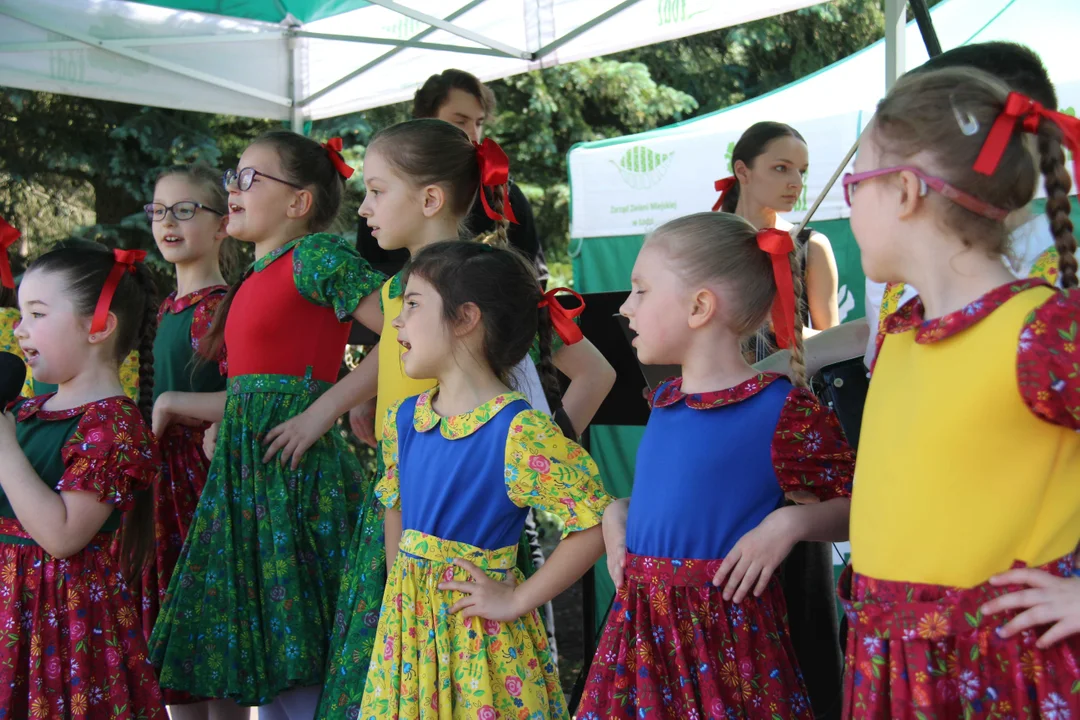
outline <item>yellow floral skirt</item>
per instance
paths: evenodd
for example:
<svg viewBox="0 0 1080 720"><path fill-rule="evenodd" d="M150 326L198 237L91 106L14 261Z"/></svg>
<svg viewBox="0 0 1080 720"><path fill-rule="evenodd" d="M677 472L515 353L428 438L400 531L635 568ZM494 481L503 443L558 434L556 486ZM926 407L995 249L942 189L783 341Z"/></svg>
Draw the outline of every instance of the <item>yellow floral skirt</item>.
<svg viewBox="0 0 1080 720"><path fill-rule="evenodd" d="M489 552L464 543L449 541L411 530L404 531L386 589L360 716L364 718L439 718L443 720L471 720L568 718L565 701L540 617L535 610L513 622L505 623L479 618L462 619L461 614L450 615L449 610L464 594L438 590L439 584L450 579L469 581L467 572L450 564L455 558L466 559L499 581L510 571L521 581L520 573L515 569L517 545Z"/></svg>

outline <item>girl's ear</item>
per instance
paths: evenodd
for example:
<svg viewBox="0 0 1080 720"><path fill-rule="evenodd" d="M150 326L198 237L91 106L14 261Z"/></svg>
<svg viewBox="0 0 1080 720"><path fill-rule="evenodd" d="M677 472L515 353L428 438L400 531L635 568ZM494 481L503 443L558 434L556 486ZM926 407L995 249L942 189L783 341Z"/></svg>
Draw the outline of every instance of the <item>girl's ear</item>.
<svg viewBox="0 0 1080 720"><path fill-rule="evenodd" d="M225 240L228 236L227 225L228 227L228 213L221 217L219 224L215 233L215 240L219 242L219 243Z"/></svg>
<svg viewBox="0 0 1080 720"><path fill-rule="evenodd" d="M748 182L750 170L742 160L736 160L733 166L733 173L739 182L744 184Z"/></svg>
<svg viewBox="0 0 1080 720"><path fill-rule="evenodd" d="M688 324L691 329L697 329L708 323L719 312L719 299L715 292L706 288L701 288L693 295L688 316Z"/></svg>
<svg viewBox="0 0 1080 720"><path fill-rule="evenodd" d="M434 184L423 187L422 191L422 210L425 216L429 218L435 216L446 204L446 194L444 188L437 184Z"/></svg>
<svg viewBox="0 0 1080 720"><path fill-rule="evenodd" d="M458 310L456 323L454 329L455 336L460 337L467 335L477 328L481 322L481 313L477 305L471 302L466 302Z"/></svg>
<svg viewBox="0 0 1080 720"><path fill-rule="evenodd" d="M297 219L302 218L308 214L313 208L313 195L311 191L304 189L300 189L295 192L293 199L289 204L287 208L287 217Z"/></svg>

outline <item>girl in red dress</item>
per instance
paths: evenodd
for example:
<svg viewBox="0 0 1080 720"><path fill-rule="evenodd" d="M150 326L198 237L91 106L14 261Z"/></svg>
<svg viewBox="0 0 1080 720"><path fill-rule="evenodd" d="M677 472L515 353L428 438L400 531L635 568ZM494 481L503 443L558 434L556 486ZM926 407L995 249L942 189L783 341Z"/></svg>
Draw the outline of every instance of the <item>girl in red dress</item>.
<svg viewBox="0 0 1080 720"><path fill-rule="evenodd" d="M609 569L619 589L591 668L577 718L634 720L813 718L813 714L789 634L786 603L775 571L797 542L846 540L853 455L834 416L804 387L795 387L782 374L757 372L745 361L740 344L771 318L780 345L792 348L793 376L805 380L796 300L801 283L792 257L795 243L786 231L755 228L743 219L728 213L700 213L669 222L649 236L634 265L631 296L620 310L638 336L633 341L641 363L681 365L684 376L661 383L651 398L652 411L637 456L632 500L613 504L604 517ZM785 506L785 496L804 504Z"/></svg>
<svg viewBox="0 0 1080 720"><path fill-rule="evenodd" d="M0 418L0 625L7 639L0 647L0 718L132 719L165 718L165 712L142 632L137 605L110 550L116 534L127 569L136 571L149 554L152 530L148 488L158 480L159 466L147 423L151 405L150 372L155 321L154 287L147 271L135 262L146 253L69 246L39 257L24 274L19 293L22 321L14 334L36 377L59 386L56 393L21 401ZM120 362L135 348L141 355L139 406L125 396L119 377Z"/></svg>
<svg viewBox="0 0 1080 720"><path fill-rule="evenodd" d="M160 252L176 269L177 290L164 300L157 312L158 324L154 349L153 399L167 391L218 392L225 390L225 382L218 365L197 353L202 340L210 327L214 312L228 290L221 271L220 254L227 237L227 195L220 181L220 174L206 166L192 166L168 171L157 180L152 201L144 207ZM172 423L159 440L163 469L161 481L154 485L155 560L131 584L132 593L141 598L143 632L148 641L206 480L209 463L201 448L206 422ZM209 708L185 693L166 690L162 691L173 720L206 718Z"/></svg>

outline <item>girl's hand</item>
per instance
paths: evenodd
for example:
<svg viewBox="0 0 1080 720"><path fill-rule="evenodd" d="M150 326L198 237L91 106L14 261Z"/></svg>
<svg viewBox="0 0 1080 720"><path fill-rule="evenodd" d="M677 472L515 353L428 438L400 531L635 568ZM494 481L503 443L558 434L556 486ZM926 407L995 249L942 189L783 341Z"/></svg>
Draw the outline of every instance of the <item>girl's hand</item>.
<svg viewBox="0 0 1080 720"><path fill-rule="evenodd" d="M621 588L624 578L626 550L626 523L629 499L618 499L610 504L604 513L602 520L602 528L607 559L607 568L616 588Z"/></svg>
<svg viewBox="0 0 1080 720"><path fill-rule="evenodd" d="M208 459L212 459L217 446L217 439L220 423L213 423L204 431L202 447L204 454Z"/></svg>
<svg viewBox="0 0 1080 720"><path fill-rule="evenodd" d="M439 590L460 592L469 596L460 600L451 607L449 613L454 614L461 612L463 620L475 617L502 622L509 622L517 619L526 613L517 607L515 593L516 580L509 570L501 583L490 578L472 563L461 559L455 559L452 564L467 571L472 577L472 581L448 581L439 584Z"/></svg>
<svg viewBox="0 0 1080 720"><path fill-rule="evenodd" d="M349 410L349 422L353 433L361 442L375 449L377 444L375 433L376 399L373 398Z"/></svg>
<svg viewBox="0 0 1080 720"><path fill-rule="evenodd" d="M158 438L162 438L164 434L172 424L178 420L178 416L171 410L170 405L173 395L171 391L166 391L161 394L155 402L152 410L151 429L154 436Z"/></svg>
<svg viewBox="0 0 1080 720"><path fill-rule="evenodd" d="M263 440L268 447L262 462L269 463L280 452L283 466L291 461L291 469L296 470L304 453L331 428L335 419L322 417L314 404L305 411L272 429Z"/></svg>
<svg viewBox="0 0 1080 720"><path fill-rule="evenodd" d="M1025 585L1029 588L997 597L984 605L981 610L987 616L1015 609L1024 609L998 631L998 636L1007 638L1029 629L1040 626L1051 626L1037 641L1037 647L1044 649L1080 631L1080 578L1074 577L1064 578L1033 568L1018 568L990 578L991 585Z"/></svg>
<svg viewBox="0 0 1080 720"><path fill-rule="evenodd" d="M735 545L724 559L713 580L714 586L720 587L727 577L727 584L723 592L724 600L739 603L752 591L755 597L759 597L764 591L775 570L790 552L796 540L790 510L798 510L790 507L777 509L771 513L755 528L744 535Z"/></svg>

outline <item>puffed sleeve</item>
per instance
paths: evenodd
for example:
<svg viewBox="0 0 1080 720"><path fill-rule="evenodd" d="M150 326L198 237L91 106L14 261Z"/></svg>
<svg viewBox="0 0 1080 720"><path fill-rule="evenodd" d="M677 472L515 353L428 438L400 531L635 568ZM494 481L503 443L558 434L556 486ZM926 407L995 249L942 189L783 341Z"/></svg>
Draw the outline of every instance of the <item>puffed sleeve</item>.
<svg viewBox="0 0 1080 720"><path fill-rule="evenodd" d="M84 413L75 431L60 451L66 468L55 488L58 491L84 491L96 493L98 500L124 510L131 506L135 492L149 487L156 482L160 472L160 464L155 443L138 410L134 404L125 400L110 399L94 404Z"/></svg>
<svg viewBox="0 0 1080 720"><path fill-rule="evenodd" d="M213 323L216 311L226 296L226 291L222 290L209 294L196 305L193 314L190 332L190 336L192 348L199 357L205 357L202 350L203 340L208 333ZM213 358L218 363L219 373L223 376L227 375L227 362L224 342L222 343L217 358Z"/></svg>
<svg viewBox="0 0 1080 720"><path fill-rule="evenodd" d="M383 472L376 482L375 491L376 497L387 509L400 509L400 488L398 472L398 439L397 416L402 400L391 404L387 411L383 426L383 437L379 444L383 468Z"/></svg>
<svg viewBox="0 0 1080 720"><path fill-rule="evenodd" d="M1020 334L1017 365L1019 390L1027 406L1036 416L1053 424L1074 430L1080 430L1080 347L1078 341L1080 314L1080 291L1073 289L1057 292L1029 316Z"/></svg>
<svg viewBox="0 0 1080 720"><path fill-rule="evenodd" d="M318 305L332 308L339 320L343 321L351 315L364 297L379 290L386 277L371 268L354 248L341 238L327 233L317 233L303 238L296 246L293 253L293 272L295 284L302 297Z"/></svg>
<svg viewBox="0 0 1080 720"><path fill-rule="evenodd" d="M772 459L779 483L784 493L797 493L808 492L822 501L851 495L855 456L845 437L835 414L820 403L810 391L804 388L793 388L783 406L772 443Z"/></svg>
<svg viewBox="0 0 1080 720"><path fill-rule="evenodd" d="M565 437L549 416L537 410L530 409L520 412L511 423L505 450L505 481L509 499L520 507L531 507L551 512L564 521L563 537L574 531L584 530L599 524L604 510L612 500L604 490L595 462L581 446Z"/></svg>

